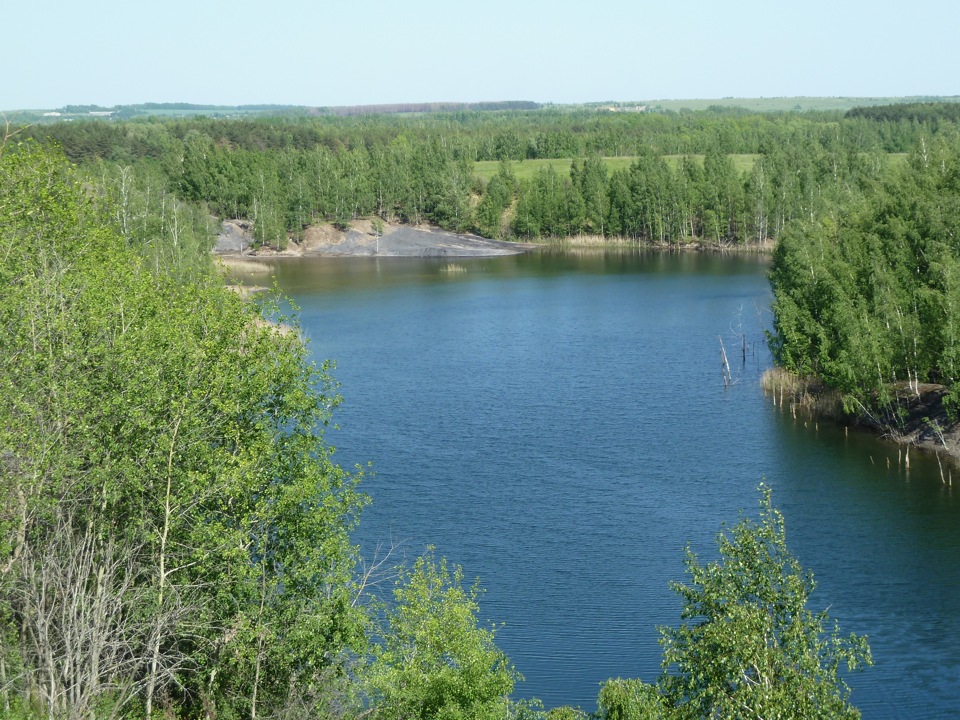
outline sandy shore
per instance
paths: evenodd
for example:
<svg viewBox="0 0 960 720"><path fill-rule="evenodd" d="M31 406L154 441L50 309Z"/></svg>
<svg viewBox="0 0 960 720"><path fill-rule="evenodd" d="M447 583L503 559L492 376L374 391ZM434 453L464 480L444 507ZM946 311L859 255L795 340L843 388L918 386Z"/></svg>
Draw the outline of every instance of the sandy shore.
<svg viewBox="0 0 960 720"><path fill-rule="evenodd" d="M253 243L252 228L246 221L225 220L213 252L224 257L332 256L439 257L468 257L512 255L526 252L537 246L489 239L474 235L453 233L438 228L383 224L379 237L368 219L351 222L349 229L342 231L327 223L307 227L302 244L291 243L288 248L280 252L268 249L252 250Z"/></svg>

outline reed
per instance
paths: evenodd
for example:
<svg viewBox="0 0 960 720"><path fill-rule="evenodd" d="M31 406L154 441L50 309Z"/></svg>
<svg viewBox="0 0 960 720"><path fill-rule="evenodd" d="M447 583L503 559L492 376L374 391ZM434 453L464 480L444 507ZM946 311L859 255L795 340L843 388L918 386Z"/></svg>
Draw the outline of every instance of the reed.
<svg viewBox="0 0 960 720"><path fill-rule="evenodd" d="M760 381L764 393L772 397L774 404L782 408L789 407L795 415L798 411L811 416L839 420L846 418L847 414L844 410L842 394L823 385L820 381L813 378L799 376L781 367L774 367L764 371Z"/></svg>
<svg viewBox="0 0 960 720"><path fill-rule="evenodd" d="M217 259L218 266L223 272L234 273L261 274L270 274L274 269L267 263L250 260L235 256L219 256Z"/></svg>

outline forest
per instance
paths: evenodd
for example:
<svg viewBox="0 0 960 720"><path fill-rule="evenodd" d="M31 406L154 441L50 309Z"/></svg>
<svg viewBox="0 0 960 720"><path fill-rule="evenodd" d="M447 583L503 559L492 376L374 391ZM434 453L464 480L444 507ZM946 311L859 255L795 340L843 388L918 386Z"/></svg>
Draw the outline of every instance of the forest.
<svg viewBox="0 0 960 720"><path fill-rule="evenodd" d="M428 114L340 116L227 120L211 118L65 122L24 128L22 135L61 147L69 159L115 183L124 167L141 194L155 198L165 192L220 217L252 220L258 242L278 249L302 239L305 226L321 220L347 225L352 219L377 215L386 222L423 223L500 238L536 241L586 235L612 240L670 246L694 242L721 245L749 245L777 239L788 223L816 215L827 205L860 192L915 147L920 138L941 132L939 115L886 118L835 112L758 114L729 108L679 113L621 113L543 108L538 110L466 111ZM566 159L570 172L541 171L518 181L516 169L527 160ZM501 171L487 181L472 172L478 161L503 161ZM741 173L731 161L731 155L752 157L749 170ZM630 159L609 171L607 158Z"/></svg>
<svg viewBox="0 0 960 720"><path fill-rule="evenodd" d="M584 233L619 243L740 247L775 242L771 279L775 296L771 343L778 364L837 388L851 410L888 410L897 384L942 383L956 408L960 293L957 236L960 201L960 137L948 112L921 115L757 114L719 109L695 113L619 114L541 109L389 116L67 123L7 129L0 150L0 498L0 708L12 718L585 718L585 711L510 699L520 675L496 645L496 629L479 622L480 587L432 550L401 566L386 548L378 557L360 557L350 537L370 499L362 492L365 468L341 469L326 436L341 401L331 365L315 363L273 294L247 300L224 286L209 255L219 218L247 218L264 246L284 247L313 222L348 224L361 217L440 226L512 239L564 240ZM719 559L704 563L689 553L680 625L662 630L663 674L652 682L613 678L601 687L594 716L603 719L740 717L760 707L803 718L858 717L840 670L870 665L865 638L841 635L825 614L807 608L814 581L786 548L783 518L761 486L758 520L747 518L717 536ZM570 159L569 175L548 168L518 179L517 164L541 158ZM477 178L473 164L484 159L501 162L489 181ZM735 169L732 154L755 156L748 172ZM609 157L630 157L628 168L608 172Z"/></svg>

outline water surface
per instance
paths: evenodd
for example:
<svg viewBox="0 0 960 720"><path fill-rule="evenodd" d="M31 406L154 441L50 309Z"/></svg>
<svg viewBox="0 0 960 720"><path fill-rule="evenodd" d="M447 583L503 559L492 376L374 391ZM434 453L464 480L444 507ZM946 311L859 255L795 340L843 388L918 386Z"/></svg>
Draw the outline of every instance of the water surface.
<svg viewBox="0 0 960 720"><path fill-rule="evenodd" d="M487 589L480 605L484 621L504 623L497 640L526 678L516 694L593 710L600 682L614 676L654 679L660 670L657 626L678 623L680 604L667 582L684 578L683 551L688 542L705 559L715 555L714 537L723 523L734 524L741 509L756 517L759 482L768 482L786 519L788 545L819 582L811 607L829 609L844 631L868 634L877 666L849 679L865 718L952 718L960 706L960 506L951 488L942 485L936 460L913 456L909 475L897 463L897 449L869 438L783 414L759 391L758 374L770 363L762 338L770 320L766 260L751 256L615 253L533 254L529 256L460 260L337 258L277 262L278 285L300 305L302 324L318 357L335 359L345 405L331 439L343 465L373 461L376 473L364 487L373 498L357 538L368 553L379 543L396 543L413 556L429 543ZM726 388L721 370L721 342L731 363L733 384Z"/></svg>

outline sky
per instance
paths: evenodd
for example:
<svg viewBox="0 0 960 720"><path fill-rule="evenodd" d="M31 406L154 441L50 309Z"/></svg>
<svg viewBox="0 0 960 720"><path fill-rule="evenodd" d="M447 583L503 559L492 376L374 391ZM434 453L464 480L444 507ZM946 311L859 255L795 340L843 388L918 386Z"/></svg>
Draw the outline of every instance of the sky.
<svg viewBox="0 0 960 720"><path fill-rule="evenodd" d="M960 4L957 0L808 0L788 3L769 0L483 0L474 3L451 0L340 0L166 0L156 4L123 0L59 1L51 5L12 1L2 14L4 71L0 84L0 109L53 109L69 104L121 105L148 102L184 102L200 104L280 104L322 106L411 102L462 102L517 100L557 103L739 97L884 97L960 95L960 62L956 49Z"/></svg>

